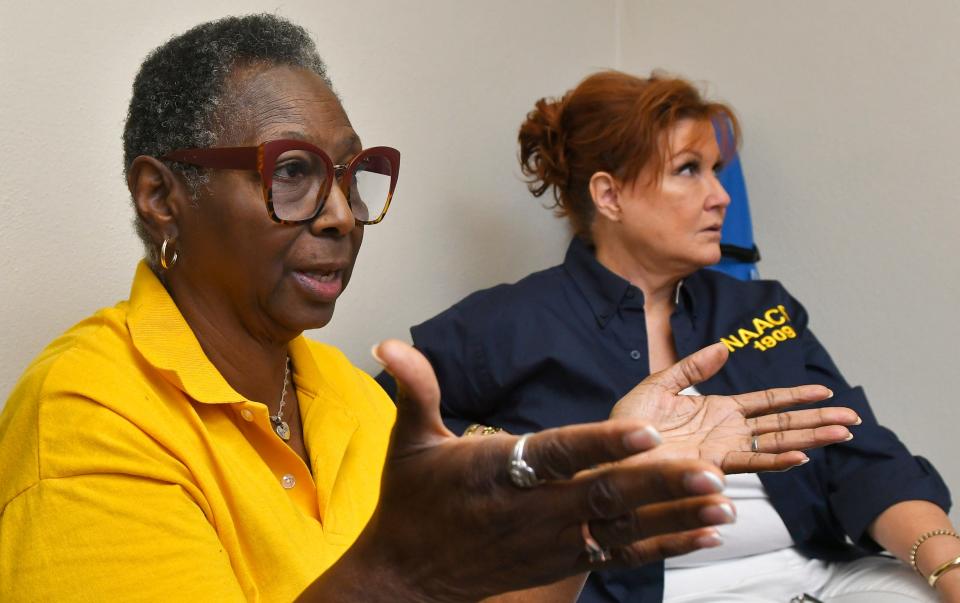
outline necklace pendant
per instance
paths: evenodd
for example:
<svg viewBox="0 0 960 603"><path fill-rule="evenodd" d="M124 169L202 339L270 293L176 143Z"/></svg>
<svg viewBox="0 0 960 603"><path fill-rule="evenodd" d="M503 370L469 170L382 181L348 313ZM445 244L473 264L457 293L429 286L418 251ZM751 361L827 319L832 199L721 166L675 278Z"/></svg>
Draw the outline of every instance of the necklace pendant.
<svg viewBox="0 0 960 603"><path fill-rule="evenodd" d="M281 439L285 441L289 441L291 435L289 425L284 421L281 420L274 423L274 429L276 433Z"/></svg>

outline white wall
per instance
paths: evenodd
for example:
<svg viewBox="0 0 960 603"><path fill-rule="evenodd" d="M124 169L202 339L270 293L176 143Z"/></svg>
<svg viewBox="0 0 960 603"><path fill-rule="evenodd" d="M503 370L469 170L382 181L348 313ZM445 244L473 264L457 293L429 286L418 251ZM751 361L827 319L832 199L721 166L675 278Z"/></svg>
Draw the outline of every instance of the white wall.
<svg viewBox="0 0 960 603"><path fill-rule="evenodd" d="M881 419L894 426L910 446L933 459L953 486L960 486L960 464L954 461L952 397L960 388L953 343L960 338L955 309L960 292L957 227L960 223L957 114L960 5L948 0L909 3L887 0L786 2L778 0L696 1L400 0L362 3L302 1L264 4L246 0L201 3L179 0L146 10L119 0L79 3L0 0L0 324L0 402L31 357L66 327L95 309L126 297L140 248L129 225L132 215L121 175L121 130L132 77L147 51L199 21L230 14L274 9L311 29L355 125L367 144L392 144L404 153L396 201L386 222L368 229L357 270L330 326L314 335L337 344L366 369L369 345L385 336L406 336L406 329L477 288L512 279L560 261L566 230L527 194L516 170L515 130L536 97L561 93L590 71L615 64L639 73L658 65L711 84L710 90L736 106L746 127L743 153L766 276L783 279L812 312L814 327L852 381L866 384Z"/></svg>
<svg viewBox="0 0 960 603"><path fill-rule="evenodd" d="M310 29L355 126L367 145L388 144L402 150L401 176L391 214L382 224L368 228L356 271L330 325L312 336L337 344L364 368L373 369L369 346L387 336L408 337L408 329L477 288L516 278L561 259L566 237L564 226L527 193L516 166L516 130L537 97L562 90L589 72L610 64L615 54L614 2L482 1L284 2L278 5L246 0L215 2L173 1L156 10L135 9L126 1L72 3L0 0L0 269L0 331L5 344L0 349L0 405L28 361L53 337L97 308L125 298L141 249L130 225L132 213L122 176L121 132L133 76L146 53L172 35L208 18L273 9Z"/></svg>
<svg viewBox="0 0 960 603"><path fill-rule="evenodd" d="M960 171L957 167L960 136L959 4L953 0L906 2L895 0L837 0L627 1L623 6L621 25L623 69L643 73L660 66L695 80L709 81L708 91L732 104L742 120L745 134L742 152L764 277L781 279L810 310L813 328L851 382L864 384L880 420L892 427L913 450L932 459L951 486L960 489L955 400L960 388L957 347L960 323L956 318L960 292Z"/></svg>

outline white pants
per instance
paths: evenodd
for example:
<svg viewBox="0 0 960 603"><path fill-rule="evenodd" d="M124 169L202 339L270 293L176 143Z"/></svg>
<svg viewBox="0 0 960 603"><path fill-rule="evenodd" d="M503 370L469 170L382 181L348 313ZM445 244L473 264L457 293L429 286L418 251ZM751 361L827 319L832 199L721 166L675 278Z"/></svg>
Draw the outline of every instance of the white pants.
<svg viewBox="0 0 960 603"><path fill-rule="evenodd" d="M667 570L664 603L789 603L793 597L807 593L826 603L934 603L938 600L933 589L905 564L895 559L883 557L869 557L851 562L833 563L805 558L792 548L765 554L719 562L700 567Z"/></svg>

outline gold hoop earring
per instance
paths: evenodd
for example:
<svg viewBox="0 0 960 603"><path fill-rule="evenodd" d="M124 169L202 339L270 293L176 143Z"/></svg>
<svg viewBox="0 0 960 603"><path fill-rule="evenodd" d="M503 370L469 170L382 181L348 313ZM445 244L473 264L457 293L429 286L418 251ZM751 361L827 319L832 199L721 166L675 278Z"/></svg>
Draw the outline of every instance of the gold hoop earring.
<svg viewBox="0 0 960 603"><path fill-rule="evenodd" d="M167 251L168 243L170 243L174 240L165 238L161 246L160 253L160 262L162 269L167 270L173 267L176 263L178 259L178 253L174 248L173 254L169 261L167 259Z"/></svg>

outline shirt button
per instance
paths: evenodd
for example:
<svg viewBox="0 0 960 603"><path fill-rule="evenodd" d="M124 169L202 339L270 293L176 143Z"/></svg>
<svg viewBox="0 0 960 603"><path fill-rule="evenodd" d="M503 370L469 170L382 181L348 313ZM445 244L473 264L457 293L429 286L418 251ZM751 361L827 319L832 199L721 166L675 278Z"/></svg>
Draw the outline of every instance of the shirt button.
<svg viewBox="0 0 960 603"><path fill-rule="evenodd" d="M240 411L241 416L244 420L249 422L253 421L254 417L252 412L249 409L245 408Z"/></svg>
<svg viewBox="0 0 960 603"><path fill-rule="evenodd" d="M631 352L630 350L630 357L634 360L638 360L640 359L642 355L640 351L636 350L632 350Z"/></svg>
<svg viewBox="0 0 960 603"><path fill-rule="evenodd" d="M636 295L636 290L632 287L627 290L626 297L631 299L635 297Z"/></svg>
<svg viewBox="0 0 960 603"><path fill-rule="evenodd" d="M291 489L296 485L296 481L295 477L291 474L286 474L282 476L281 481L282 486L286 489Z"/></svg>

